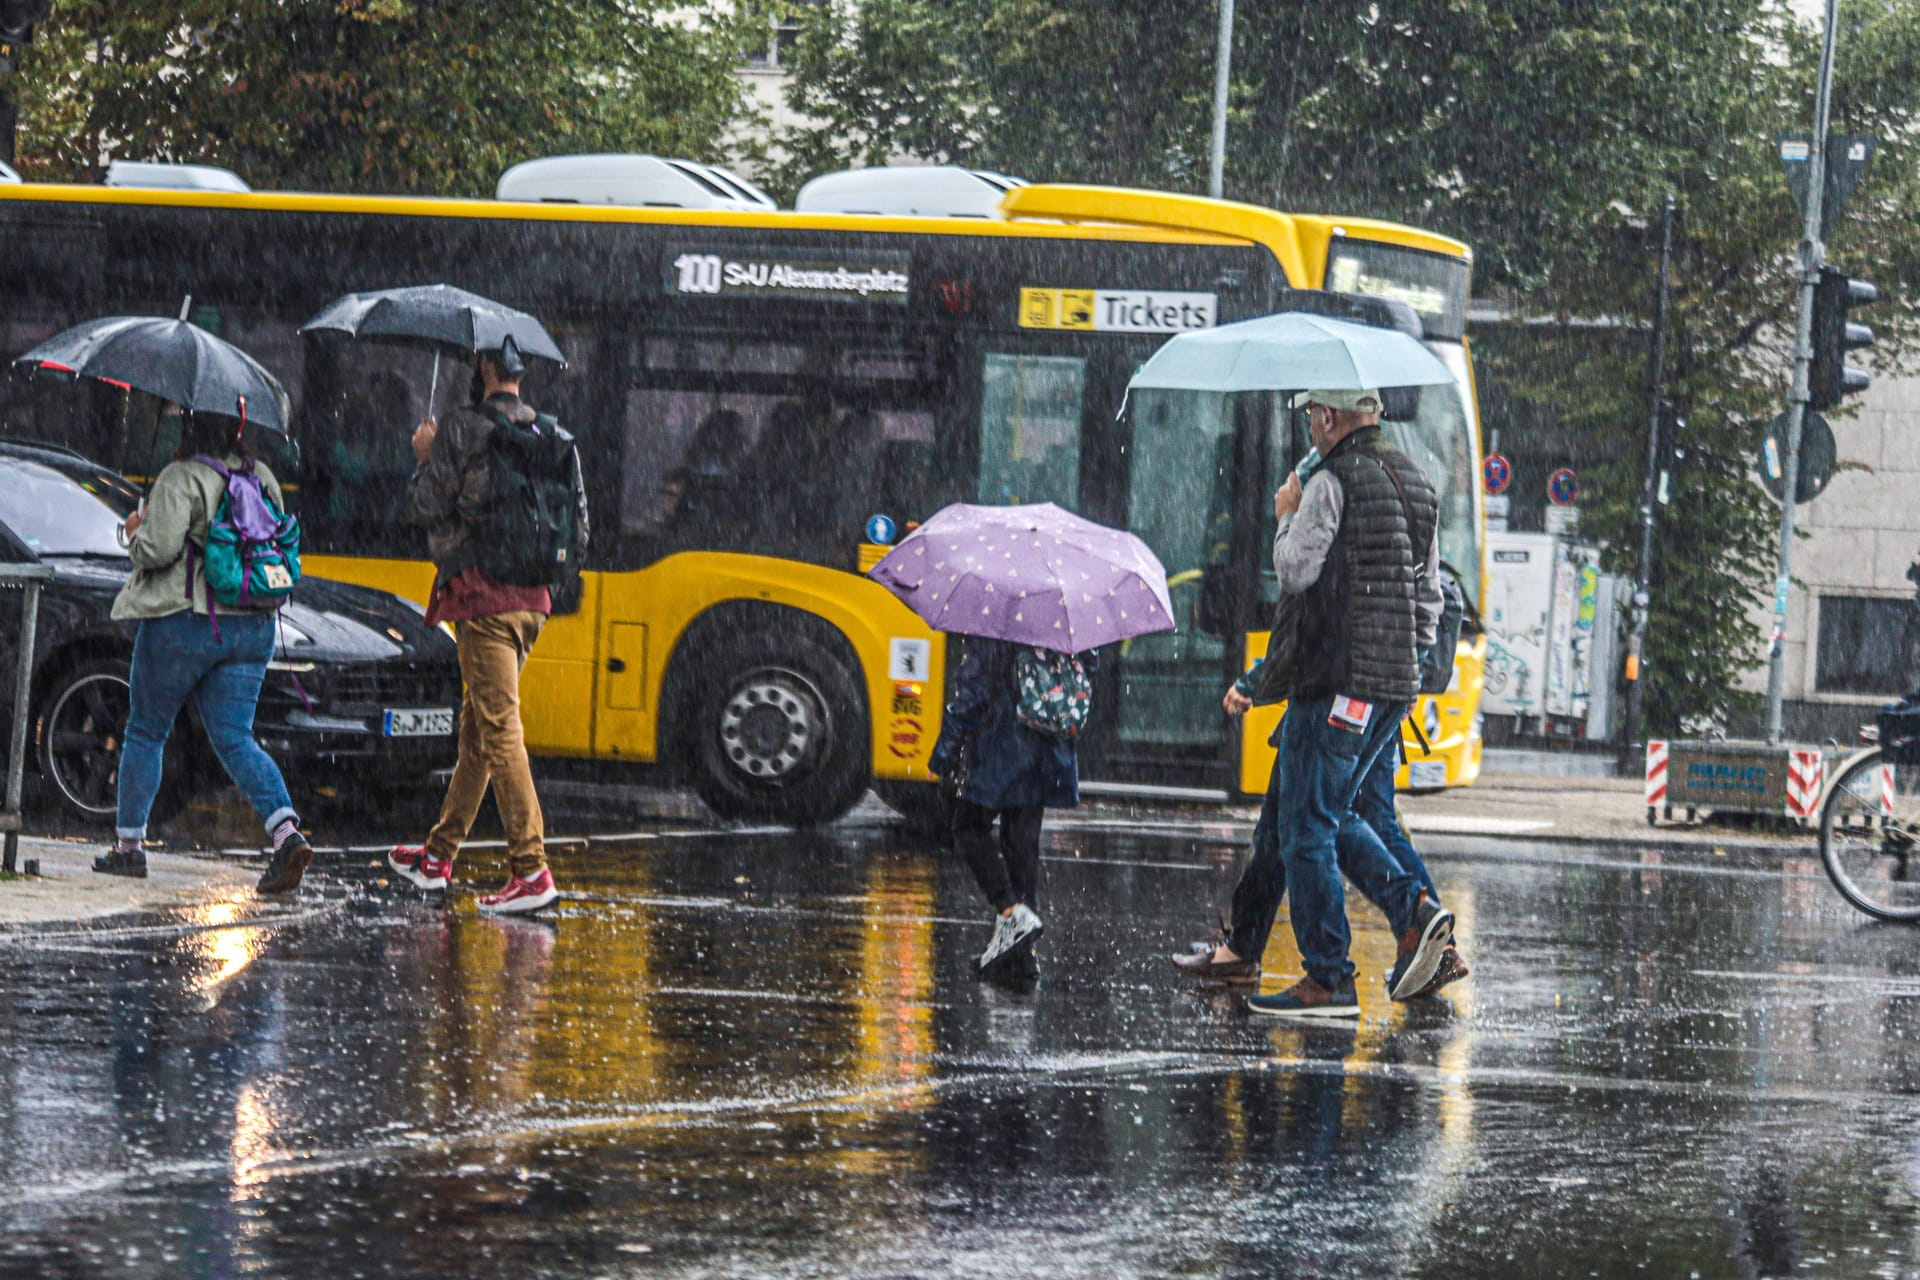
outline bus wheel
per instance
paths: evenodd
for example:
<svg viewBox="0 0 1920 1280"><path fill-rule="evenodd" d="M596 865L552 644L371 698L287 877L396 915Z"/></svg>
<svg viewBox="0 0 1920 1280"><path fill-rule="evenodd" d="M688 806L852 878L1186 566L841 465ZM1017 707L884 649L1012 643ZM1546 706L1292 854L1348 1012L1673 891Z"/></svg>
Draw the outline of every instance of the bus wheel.
<svg viewBox="0 0 1920 1280"><path fill-rule="evenodd" d="M754 636L728 647L729 668L709 682L696 710L696 790L712 809L725 818L768 820L797 827L828 823L847 812L865 791L870 775L866 708L857 674L841 654L808 636L791 634L784 637Z"/></svg>

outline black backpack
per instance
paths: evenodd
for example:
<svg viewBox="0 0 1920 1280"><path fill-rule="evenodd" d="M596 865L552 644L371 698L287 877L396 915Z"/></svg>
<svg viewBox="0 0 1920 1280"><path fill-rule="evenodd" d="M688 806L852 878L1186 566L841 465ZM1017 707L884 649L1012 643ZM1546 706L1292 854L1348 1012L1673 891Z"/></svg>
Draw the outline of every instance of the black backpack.
<svg viewBox="0 0 1920 1280"><path fill-rule="evenodd" d="M551 415L539 414L531 424L517 424L489 404L484 410L494 423L486 449L492 482L488 521L479 535L478 566L491 580L505 585L550 587L558 597L574 595L580 573L578 511L580 470L573 438ZM555 612L564 612L562 599L555 598Z"/></svg>

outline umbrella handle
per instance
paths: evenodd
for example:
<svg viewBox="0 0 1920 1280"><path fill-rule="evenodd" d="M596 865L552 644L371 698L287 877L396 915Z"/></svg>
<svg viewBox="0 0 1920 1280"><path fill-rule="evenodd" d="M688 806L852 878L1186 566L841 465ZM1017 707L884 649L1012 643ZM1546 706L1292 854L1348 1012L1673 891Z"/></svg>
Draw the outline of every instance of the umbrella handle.
<svg viewBox="0 0 1920 1280"><path fill-rule="evenodd" d="M441 357L441 353L437 346L434 351L432 373L427 414L427 418L435 418L435 402L437 398L437 386Z"/></svg>

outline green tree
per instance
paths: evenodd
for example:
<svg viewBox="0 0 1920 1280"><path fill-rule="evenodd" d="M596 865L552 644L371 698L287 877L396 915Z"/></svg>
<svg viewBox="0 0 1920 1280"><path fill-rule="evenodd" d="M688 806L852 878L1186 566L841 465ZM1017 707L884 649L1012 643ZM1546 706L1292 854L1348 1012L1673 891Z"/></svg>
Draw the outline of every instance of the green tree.
<svg viewBox="0 0 1920 1280"><path fill-rule="evenodd" d="M89 179L107 157L227 164L257 186L480 196L489 194L500 171L518 160L556 151L619 150L719 158L726 130L743 111L742 89L733 73L744 27L759 9L673 0L493 0L482 6L446 0L191 0L162 14L96 0L58 6L22 69L21 167L29 177Z"/></svg>
<svg viewBox="0 0 1920 1280"><path fill-rule="evenodd" d="M1501 336L1483 366L1550 410L1584 454L1582 527L1605 544L1608 569L1630 572L1635 558L1647 399L1644 329L1652 314L1652 227L1668 191L1684 211L1675 283L1669 389L1690 422L1676 500L1662 511L1648 652L1649 722L1665 731L1691 721L1737 719L1748 706L1735 689L1762 650L1754 606L1770 595L1777 509L1751 479L1760 426L1784 404L1797 223L1770 137L1810 123L1819 34L1778 0L1646 0L1623 6L1583 0L1386 0L1360 8L1290 1L1238 10L1226 179L1228 196L1305 212L1363 212L1455 234L1476 248L1476 290L1527 318L1604 317L1620 324L1609 339L1551 324ZM1191 190L1203 188L1213 60L1214 0L837 0L832 16L802 37L792 103L820 123L783 139L796 167L877 162L896 154L990 166L1037 180L1109 182ZM1883 146L1831 253L1896 297L1914 297L1920 193L1911 141L1920 122L1920 7L1907 0L1848 0L1834 128L1879 135ZM1883 301L1874 311L1883 369L1906 358L1918 337L1912 305Z"/></svg>

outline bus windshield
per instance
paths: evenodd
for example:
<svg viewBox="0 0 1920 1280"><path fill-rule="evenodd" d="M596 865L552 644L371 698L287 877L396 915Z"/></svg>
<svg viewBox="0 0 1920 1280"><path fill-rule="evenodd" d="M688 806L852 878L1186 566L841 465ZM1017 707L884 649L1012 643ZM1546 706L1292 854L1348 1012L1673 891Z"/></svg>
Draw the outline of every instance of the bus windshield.
<svg viewBox="0 0 1920 1280"><path fill-rule="evenodd" d="M1440 558L1456 570L1468 599L1480 606L1481 531L1474 498L1480 473L1469 406L1466 351L1459 343L1431 342L1428 346L1455 374L1455 382L1421 389L1417 413L1411 420L1384 422L1384 435L1418 464L1434 486L1440 501Z"/></svg>

